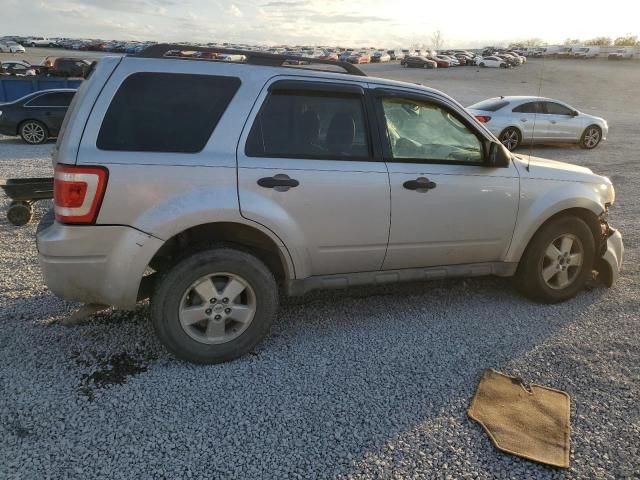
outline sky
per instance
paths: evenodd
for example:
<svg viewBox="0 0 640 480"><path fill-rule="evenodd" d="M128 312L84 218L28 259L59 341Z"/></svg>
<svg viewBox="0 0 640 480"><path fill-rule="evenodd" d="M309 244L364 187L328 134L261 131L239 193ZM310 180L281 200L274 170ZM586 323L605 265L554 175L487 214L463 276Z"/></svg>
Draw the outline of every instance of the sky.
<svg viewBox="0 0 640 480"><path fill-rule="evenodd" d="M480 47L536 37L551 43L561 43L567 38L589 39L598 36L616 37L628 34L640 36L640 3L636 0L568 0L538 0L526 2L506 2L502 0L469 1L389 0L67 0L0 0L0 35L32 35L59 37L137 40L247 43L269 45L339 45L397 47L417 45L431 46L433 32L440 31L446 47Z"/></svg>

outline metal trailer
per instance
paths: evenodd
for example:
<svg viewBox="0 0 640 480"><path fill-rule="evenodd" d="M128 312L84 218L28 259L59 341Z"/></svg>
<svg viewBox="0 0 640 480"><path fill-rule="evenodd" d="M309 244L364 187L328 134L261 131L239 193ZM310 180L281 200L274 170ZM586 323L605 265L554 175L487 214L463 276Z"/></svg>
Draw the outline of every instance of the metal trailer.
<svg viewBox="0 0 640 480"><path fill-rule="evenodd" d="M10 223L17 226L22 226L27 224L31 220L33 213L33 204L37 201L51 199L53 198L53 177L45 178L17 178L0 180L0 186L11 200L9 208L6 215Z"/></svg>

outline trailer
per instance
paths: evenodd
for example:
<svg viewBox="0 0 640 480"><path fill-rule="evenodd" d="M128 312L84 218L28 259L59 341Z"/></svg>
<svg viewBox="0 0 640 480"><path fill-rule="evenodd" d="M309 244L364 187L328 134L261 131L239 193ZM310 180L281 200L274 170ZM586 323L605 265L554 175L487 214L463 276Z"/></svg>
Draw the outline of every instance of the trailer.
<svg viewBox="0 0 640 480"><path fill-rule="evenodd" d="M33 205L36 201L53 199L53 187L54 181L53 177L47 177L45 178L17 178L0 180L0 186L11 200L9 208L6 215L10 223L16 226L23 226L30 222L33 215Z"/></svg>

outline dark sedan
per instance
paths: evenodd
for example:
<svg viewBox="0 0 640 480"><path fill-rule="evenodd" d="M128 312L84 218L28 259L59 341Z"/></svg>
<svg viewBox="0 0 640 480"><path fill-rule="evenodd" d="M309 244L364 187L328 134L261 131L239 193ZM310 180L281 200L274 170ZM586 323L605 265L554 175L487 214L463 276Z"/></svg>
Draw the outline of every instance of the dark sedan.
<svg viewBox="0 0 640 480"><path fill-rule="evenodd" d="M434 61L422 56L407 56L401 61L401 65L405 67L426 68L437 68L438 66L437 62Z"/></svg>
<svg viewBox="0 0 640 480"><path fill-rule="evenodd" d="M0 134L11 136L20 136L27 144L42 144L49 138L56 137L60 130L66 112L75 93L75 89L56 89L54 90L44 90L33 93L9 103L0 104Z"/></svg>

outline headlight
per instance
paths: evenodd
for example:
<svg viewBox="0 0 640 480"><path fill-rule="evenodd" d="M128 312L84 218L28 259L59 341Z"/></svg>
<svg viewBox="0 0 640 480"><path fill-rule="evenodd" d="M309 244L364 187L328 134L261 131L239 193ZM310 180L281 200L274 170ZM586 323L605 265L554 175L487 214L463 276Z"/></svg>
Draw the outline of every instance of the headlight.
<svg viewBox="0 0 640 480"><path fill-rule="evenodd" d="M0 109L0 116L2 116L2 111Z"/></svg>

